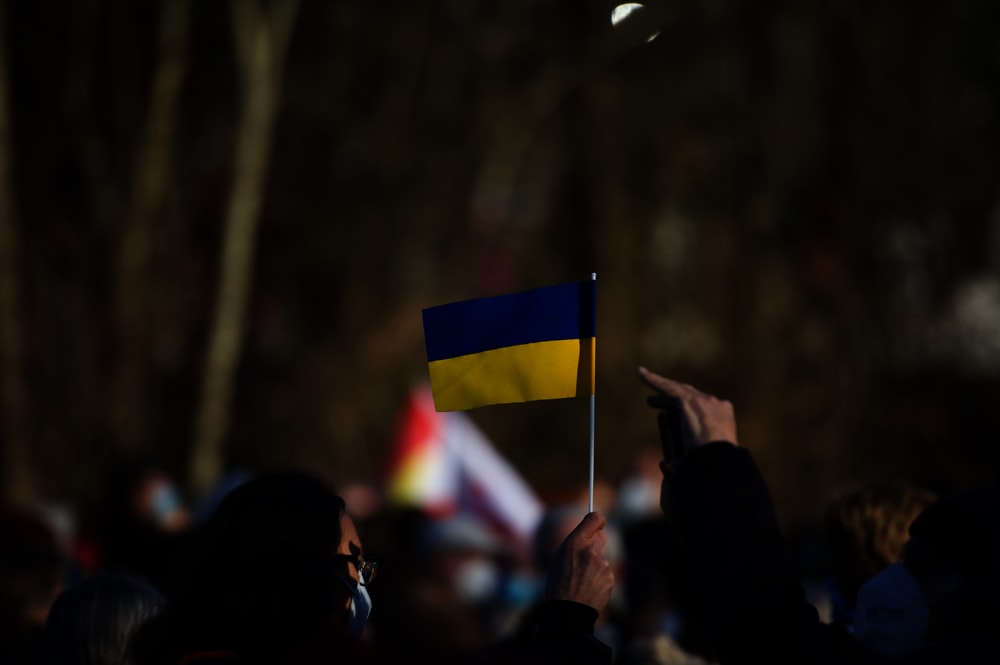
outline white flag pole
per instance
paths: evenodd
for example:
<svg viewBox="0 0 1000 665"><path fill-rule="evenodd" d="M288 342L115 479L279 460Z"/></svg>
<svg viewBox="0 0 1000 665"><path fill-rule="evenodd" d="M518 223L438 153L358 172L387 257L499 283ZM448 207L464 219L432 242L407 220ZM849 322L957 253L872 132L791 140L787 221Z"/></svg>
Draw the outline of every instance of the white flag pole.
<svg viewBox="0 0 1000 665"><path fill-rule="evenodd" d="M593 512L594 508L594 450L595 428L594 424L595 420L596 364L596 324L595 329L592 331L594 336L591 339L591 362L590 366L591 376L590 407L589 448L589 485L588 512ZM596 320L596 284L595 287L595 295L592 305L595 311L593 316ZM596 281L596 273L592 273L592 281Z"/></svg>

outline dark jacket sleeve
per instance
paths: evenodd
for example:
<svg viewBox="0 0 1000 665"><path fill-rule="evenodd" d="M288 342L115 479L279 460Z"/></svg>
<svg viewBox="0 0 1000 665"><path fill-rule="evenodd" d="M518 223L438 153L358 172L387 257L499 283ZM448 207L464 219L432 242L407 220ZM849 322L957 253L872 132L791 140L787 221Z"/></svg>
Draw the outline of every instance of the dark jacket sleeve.
<svg viewBox="0 0 1000 665"><path fill-rule="evenodd" d="M845 631L822 623L814 606L806 599L796 561L782 534L769 490L748 450L725 442L714 442L689 450L666 482L666 510L688 552L694 578L696 601L723 665L738 663L842 663L851 644Z"/></svg>
<svg viewBox="0 0 1000 665"><path fill-rule="evenodd" d="M518 631L511 637L492 646L480 655L479 663L494 665L610 665L613 659L612 648L594 636L594 626L599 615L595 609L580 603L564 600L546 600L535 605L522 620Z"/></svg>

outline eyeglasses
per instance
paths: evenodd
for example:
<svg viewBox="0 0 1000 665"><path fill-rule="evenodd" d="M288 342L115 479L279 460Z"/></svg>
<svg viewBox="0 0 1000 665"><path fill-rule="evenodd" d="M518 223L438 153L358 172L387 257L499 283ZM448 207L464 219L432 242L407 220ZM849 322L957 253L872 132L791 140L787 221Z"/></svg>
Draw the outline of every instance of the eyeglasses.
<svg viewBox="0 0 1000 665"><path fill-rule="evenodd" d="M361 584L366 585L372 582L376 575L379 561L373 558L366 559L359 554L347 554L337 553L336 558L348 561L354 565L361 577Z"/></svg>

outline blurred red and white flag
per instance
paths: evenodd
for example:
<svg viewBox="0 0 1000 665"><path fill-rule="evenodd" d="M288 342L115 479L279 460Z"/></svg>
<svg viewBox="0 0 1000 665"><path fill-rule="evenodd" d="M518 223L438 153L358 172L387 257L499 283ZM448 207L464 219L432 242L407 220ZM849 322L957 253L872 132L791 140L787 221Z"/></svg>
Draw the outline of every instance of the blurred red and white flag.
<svg viewBox="0 0 1000 665"><path fill-rule="evenodd" d="M387 503L399 506L418 506L437 519L457 514L472 514L520 538L529 539L542 514L543 505L530 487L507 460L497 450L464 411L436 412L430 386L422 383L412 390L399 420L395 442L387 458L383 476Z"/></svg>

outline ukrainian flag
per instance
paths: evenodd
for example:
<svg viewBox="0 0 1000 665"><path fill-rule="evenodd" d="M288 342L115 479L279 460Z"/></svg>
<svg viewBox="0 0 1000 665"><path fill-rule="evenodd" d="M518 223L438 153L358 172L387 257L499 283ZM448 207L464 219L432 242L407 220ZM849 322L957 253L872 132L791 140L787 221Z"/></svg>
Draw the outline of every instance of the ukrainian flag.
<svg viewBox="0 0 1000 665"><path fill-rule="evenodd" d="M436 411L460 411L487 405L573 397L594 393L594 368L596 337L596 280L590 280L538 288L511 294L463 301L423 309L423 321L432 392Z"/></svg>

